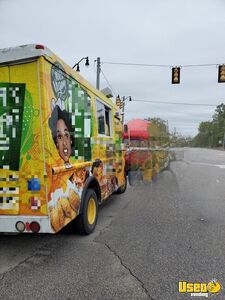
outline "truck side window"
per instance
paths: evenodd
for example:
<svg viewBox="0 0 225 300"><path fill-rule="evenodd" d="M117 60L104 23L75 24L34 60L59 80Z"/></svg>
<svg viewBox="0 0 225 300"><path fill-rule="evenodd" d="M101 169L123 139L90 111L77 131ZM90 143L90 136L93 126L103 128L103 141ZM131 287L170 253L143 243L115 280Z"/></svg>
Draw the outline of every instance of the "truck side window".
<svg viewBox="0 0 225 300"><path fill-rule="evenodd" d="M109 118L110 112L108 107L105 107L105 117L106 129L106 133L104 133L108 136L110 136L110 119Z"/></svg>
<svg viewBox="0 0 225 300"><path fill-rule="evenodd" d="M98 133L103 135L110 136L111 134L111 109L107 106L105 105L101 102L97 100L96 101L97 118L98 128Z"/></svg>
<svg viewBox="0 0 225 300"><path fill-rule="evenodd" d="M104 104L97 100L96 99L97 113L97 118L98 128L98 132L99 134L103 134L104 136L105 132L105 108Z"/></svg>

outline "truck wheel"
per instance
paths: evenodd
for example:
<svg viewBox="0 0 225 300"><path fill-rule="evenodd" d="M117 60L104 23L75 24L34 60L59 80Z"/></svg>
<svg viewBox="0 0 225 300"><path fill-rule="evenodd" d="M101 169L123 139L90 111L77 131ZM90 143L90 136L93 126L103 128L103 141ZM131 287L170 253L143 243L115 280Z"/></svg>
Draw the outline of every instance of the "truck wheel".
<svg viewBox="0 0 225 300"><path fill-rule="evenodd" d="M164 169L165 170L170 171L170 161L169 161Z"/></svg>
<svg viewBox="0 0 225 300"><path fill-rule="evenodd" d="M116 194L121 194L125 192L127 187L127 178L126 174L124 174L125 180L124 184L117 189Z"/></svg>
<svg viewBox="0 0 225 300"><path fill-rule="evenodd" d="M93 232L95 228L97 222L98 212L98 204L97 197L95 191L91 189L87 189L87 191L84 200L82 213L75 219L75 225L76 229L80 234L84 234L87 235Z"/></svg>

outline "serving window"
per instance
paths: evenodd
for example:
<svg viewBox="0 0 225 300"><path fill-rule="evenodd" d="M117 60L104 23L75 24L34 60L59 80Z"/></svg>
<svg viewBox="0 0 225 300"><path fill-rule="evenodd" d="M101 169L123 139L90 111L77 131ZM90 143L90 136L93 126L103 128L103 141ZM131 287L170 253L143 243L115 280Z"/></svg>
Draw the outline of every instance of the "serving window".
<svg viewBox="0 0 225 300"><path fill-rule="evenodd" d="M112 117L111 109L98 100L96 100L97 121L98 130L98 134L103 135L109 136L111 135L111 131Z"/></svg>

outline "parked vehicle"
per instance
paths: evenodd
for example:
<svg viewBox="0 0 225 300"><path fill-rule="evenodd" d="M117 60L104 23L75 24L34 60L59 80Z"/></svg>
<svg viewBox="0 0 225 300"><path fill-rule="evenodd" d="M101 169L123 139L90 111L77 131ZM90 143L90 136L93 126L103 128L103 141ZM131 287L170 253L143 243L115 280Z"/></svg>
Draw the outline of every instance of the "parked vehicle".
<svg viewBox="0 0 225 300"><path fill-rule="evenodd" d="M125 153L122 147L122 125L118 109L111 99L92 86L77 72L70 67L46 47L41 45L27 45L0 50L0 194L0 232L25 232L56 233L73 220L75 225L82 233L87 234L92 233L96 225L98 213L98 205L114 192L122 193L126 190L125 163Z"/></svg>
<svg viewBox="0 0 225 300"><path fill-rule="evenodd" d="M124 127L124 131L123 136L124 142L127 146L126 157L126 174L128 175L129 181L131 185L135 182L140 181L150 181L154 180L159 172L164 169L168 168L169 162L169 151L168 144L166 144L161 137L153 135L152 124L150 121L141 119L133 119L127 123Z"/></svg>

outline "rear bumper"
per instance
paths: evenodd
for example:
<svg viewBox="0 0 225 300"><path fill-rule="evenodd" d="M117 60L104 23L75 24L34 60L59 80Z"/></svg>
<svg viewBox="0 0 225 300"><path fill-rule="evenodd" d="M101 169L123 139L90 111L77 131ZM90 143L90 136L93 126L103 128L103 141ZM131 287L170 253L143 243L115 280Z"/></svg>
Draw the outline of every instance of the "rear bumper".
<svg viewBox="0 0 225 300"><path fill-rule="evenodd" d="M41 217L35 216L23 216L19 215L15 216L1 215L0 218L0 232L3 233L19 233L17 229L16 228L16 224L18 221L22 221L24 224L29 223L29 224L34 221L39 223L40 227L40 229L39 233L54 233L51 227L50 220L51 219L47 216L39 216ZM33 233L29 230L24 229L26 230L22 233Z"/></svg>

